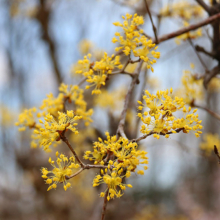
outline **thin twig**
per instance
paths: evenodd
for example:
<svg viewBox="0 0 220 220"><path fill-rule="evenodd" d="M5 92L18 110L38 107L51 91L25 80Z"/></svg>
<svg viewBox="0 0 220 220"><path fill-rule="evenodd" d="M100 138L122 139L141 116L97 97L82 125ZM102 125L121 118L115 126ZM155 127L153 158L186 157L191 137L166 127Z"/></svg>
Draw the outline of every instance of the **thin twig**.
<svg viewBox="0 0 220 220"><path fill-rule="evenodd" d="M205 107L198 105L193 102L191 105L193 106L191 107L194 107L204 110L210 114L217 119L220 120L220 115Z"/></svg>
<svg viewBox="0 0 220 220"><path fill-rule="evenodd" d="M160 43L176 37L183 34L193 30L195 30L206 25L211 23L216 20L220 18L220 13L213 15L202 21L197 23L181 29L177 31L164 35L158 38L158 44ZM153 42L156 43L155 39Z"/></svg>
<svg viewBox="0 0 220 220"><path fill-rule="evenodd" d="M80 170L79 170L75 173L70 176L65 176L66 179L70 179L76 176L84 170L82 167Z"/></svg>
<svg viewBox="0 0 220 220"><path fill-rule="evenodd" d="M104 220L105 218L105 214L107 206L107 204L108 200L107 200L109 189L107 189L106 193L105 193L103 205L102 212L101 220Z"/></svg>
<svg viewBox="0 0 220 220"><path fill-rule="evenodd" d="M191 39L189 38L188 37L188 41L191 46L196 54L199 60L206 71L207 73L208 71L208 69L206 65L202 59L200 55L197 51Z"/></svg>
<svg viewBox="0 0 220 220"><path fill-rule="evenodd" d="M207 55L208 56L213 58L215 55L214 53L206 51L205 48L202 47L198 45L195 45L195 49L199 52L201 52Z"/></svg>
<svg viewBox="0 0 220 220"><path fill-rule="evenodd" d="M206 12L210 14L211 12L211 8L202 0L196 0L196 1Z"/></svg>
<svg viewBox="0 0 220 220"><path fill-rule="evenodd" d="M218 158L219 162L220 165L220 155L218 150L215 144L214 146L214 152Z"/></svg>
<svg viewBox="0 0 220 220"><path fill-rule="evenodd" d="M157 45L158 39L157 34L157 30L153 22L152 16L150 11L149 8L147 1L148 0L144 0L148 14L149 15L153 30L155 37L156 43Z"/></svg>
<svg viewBox="0 0 220 220"><path fill-rule="evenodd" d="M204 75L204 79L203 84L206 89L207 89L208 84L211 80L211 79L217 75L218 73L219 75L220 70L218 65L215 67L210 71L206 74Z"/></svg>
<svg viewBox="0 0 220 220"><path fill-rule="evenodd" d="M68 140L63 133L62 135L61 133L60 138L63 139L61 140L65 142L75 157L78 162L83 169L85 166L85 165L80 159L73 148L72 147Z"/></svg>
<svg viewBox="0 0 220 220"><path fill-rule="evenodd" d="M151 132L136 139L132 139L131 142L138 142L142 140L148 138L146 137L150 136L154 134L158 134L164 136L168 134L173 134L173 132L162 133L162 132L159 133L152 131ZM185 129L183 128L178 128L180 129L176 129L175 132L178 133L183 130Z"/></svg>
<svg viewBox="0 0 220 220"><path fill-rule="evenodd" d="M121 136L126 136L124 132L124 127L126 115L128 107L132 92L133 92L134 87L137 82L139 74L140 73L143 62L143 60L141 60L137 67L136 71L134 72L136 73L134 77L133 78L128 90L125 100L123 109L121 115L117 131L117 137L120 133Z"/></svg>

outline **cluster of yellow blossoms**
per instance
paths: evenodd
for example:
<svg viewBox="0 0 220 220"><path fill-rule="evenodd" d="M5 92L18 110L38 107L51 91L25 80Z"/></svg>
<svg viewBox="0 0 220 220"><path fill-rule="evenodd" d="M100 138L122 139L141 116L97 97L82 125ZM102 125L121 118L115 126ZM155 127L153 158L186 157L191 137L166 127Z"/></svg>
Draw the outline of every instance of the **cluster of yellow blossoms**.
<svg viewBox="0 0 220 220"><path fill-rule="evenodd" d="M26 130L26 127L32 128L36 127L36 123L35 121L37 109L35 108L31 108L33 109L25 109L24 112L23 112L19 115L18 122L15 123L16 126L20 126L19 129L19 131L23 131Z"/></svg>
<svg viewBox="0 0 220 220"><path fill-rule="evenodd" d="M71 176L74 172L74 170L80 167L78 163L77 165L75 162L75 158L74 157L70 157L69 160L64 154L60 154L60 156L59 157L59 152L56 152L56 156L57 158L56 162L58 166L56 166L54 161L50 158L49 159L49 163L55 168L51 171L48 171L47 168L42 168L41 170L42 174L42 178L46 179L46 184L48 184L50 185L47 190L56 189L57 187L57 183L63 183L64 190L66 191L71 185L66 179L66 176ZM49 177L48 174L51 174Z"/></svg>
<svg viewBox="0 0 220 220"><path fill-rule="evenodd" d="M40 128L38 131L36 128L35 132L34 130L35 134L39 135L39 141L40 145L44 146L44 150L47 150L52 143L52 142L60 140L60 134L61 134L67 130L71 130L73 133L78 134L78 132L76 128L74 127L78 124L74 121L76 121L82 118L81 116L75 116L73 112L74 111L67 111L67 114L60 112L58 112L58 121L56 121L52 115L48 114L44 119L45 119L45 123L41 120L38 121L43 124L44 124L45 127L46 128Z"/></svg>
<svg viewBox="0 0 220 220"><path fill-rule="evenodd" d="M42 176L46 181L49 186L47 190L56 189L58 183L62 183L65 191L72 185L66 180L78 174L85 169L96 168L101 168L101 172L94 178L93 183L94 188L104 183L107 187L105 191L100 194L101 198L107 195L107 200L123 196L122 192L128 187L131 189L132 185L123 183L123 178L130 178L132 171L142 176L147 168L148 161L147 152L143 150L138 150L138 144L123 137L112 136L106 131L106 141L99 138L93 145L93 151L86 151L84 155L84 159L91 161L95 164L84 164L79 158L65 137L65 132L70 129L74 134L78 134L77 126L77 122L80 118L85 122L81 129L81 135L76 139L73 138L73 142L84 146L85 137L95 137L94 132L87 127L92 121L91 117L93 113L92 109L87 110L87 104L84 98L84 90L75 85L70 85L60 84L58 97L54 97L53 94L49 94L40 107L41 112L37 112L36 108L25 110L19 117L19 121L15 125L22 126L19 130L25 130L25 127L34 128L31 145L32 147L43 146L45 151L48 151L50 146L57 143L60 140L64 140L75 156L69 158L62 154L56 153L56 163L49 157L49 163L55 168L50 172L46 168L42 168ZM168 138L170 134L182 131L186 134L194 130L196 138L200 136L202 127L195 109L191 114L191 106L186 110L184 98L172 97L172 89L169 91L158 91L155 96L151 94L146 90L143 98L143 102L139 101L139 110L148 110L137 114L143 123L140 131L147 136L152 134L157 140L162 135ZM126 65L130 62L131 56L139 57L138 61L143 60L146 69L154 70L152 66L160 56L160 52L155 52L157 48L153 41L145 36L143 31L137 27L144 24L144 20L142 16L126 14L123 18L123 23L115 22L114 25L123 28L123 34L116 32L112 42L114 43L118 42L119 46L116 51L122 51L129 59ZM109 56L106 52L98 61L93 62L91 54L86 55L83 59L78 61L77 68L75 72L84 76L89 84L84 88L87 89L94 87L91 94L101 94L101 86L105 85L107 78L112 74L113 70L117 70L124 69L120 61L120 56L113 55ZM102 96L96 98L94 101L104 107L116 108L115 104L116 94L120 100L125 94L122 89L112 93L103 92ZM190 87L194 82L190 72L186 72L183 79L183 84L188 92L187 97L194 93L195 89ZM65 103L73 104L71 111L66 111ZM88 43L82 50L89 52L92 44ZM44 122L39 118L40 125L36 121L37 118L44 117ZM181 112L182 116L174 115L177 112ZM81 166L80 170L76 172L73 171ZM74 163L76 158L79 164Z"/></svg>
<svg viewBox="0 0 220 220"><path fill-rule="evenodd" d="M143 151L137 150L137 143L133 143L125 138L121 137L118 140L116 136L110 136L108 132L106 132L107 140L103 141L100 137L98 142L94 142L93 151L94 152L88 151L85 152L84 158L94 162L94 164L99 164L104 165L107 157L114 158L114 160L109 160L108 164L108 168L105 169L105 171L102 171L102 175L97 175L93 183L93 187L97 186L102 183L106 183L108 187L109 192L108 199L121 196L121 192L116 190L118 185L122 190L126 190L126 184L122 184L122 179L125 177L129 178L132 172L136 172L137 166L145 164L144 169L145 170L149 167L145 165L149 163L146 156L147 152ZM144 171L138 169L137 174L143 175ZM128 184L127 187L133 187ZM105 195L102 192L100 196Z"/></svg>
<svg viewBox="0 0 220 220"><path fill-rule="evenodd" d="M64 95L64 99L68 101L68 103L74 103L74 111L75 115L81 116L84 122L85 122L85 126L87 126L94 121L91 118L91 117L93 113L93 109L91 109L87 110L87 103L84 99L84 90L79 88L79 86L75 85L71 85L69 86L62 83L59 89L59 91L63 93Z"/></svg>
<svg viewBox="0 0 220 220"><path fill-rule="evenodd" d="M178 1L178 2L170 4L166 4L166 6L160 10L160 16L165 17L179 17L185 20L195 19L196 18L200 18L204 15L204 11L202 7L199 5L192 4L187 1Z"/></svg>
<svg viewBox="0 0 220 220"><path fill-rule="evenodd" d="M92 94L100 94L101 90L100 89L102 85L106 85L105 84L106 79L109 73L110 75L115 68L121 69L123 67L121 63L120 62L120 57L118 56L112 55L110 58L105 52L103 57L100 61L92 62L91 59L91 53L86 56L84 56L84 59L78 61L78 70L76 70L77 75L78 74L82 74L88 80L86 81L90 83L91 84L86 86L86 89L90 89L88 88L95 86L95 89L93 89Z"/></svg>
<svg viewBox="0 0 220 220"><path fill-rule="evenodd" d="M185 103L189 104L189 105L195 100L202 100L204 96L203 81L202 79L197 79L196 75L190 70L185 70L183 73L182 80L181 78L182 84L178 90L174 93L179 97L182 97ZM191 66L192 70L194 67L194 66L192 63Z"/></svg>
<svg viewBox="0 0 220 220"><path fill-rule="evenodd" d="M115 49L116 51L123 50L124 54L128 56L133 52L134 57L138 57L142 60L147 63L147 69L151 69L152 73L154 70L152 66L155 62L156 64L156 59L160 58L160 52L155 51L157 48L155 44L145 36L143 34L143 30L138 28L139 25L143 25L144 24L144 20L142 16L137 16L137 14L133 15L127 14L121 18L125 19L123 23L118 22L112 23L116 26L120 26L123 30L123 34L121 36L121 33L117 32L115 34L116 38L115 36L112 40L113 44L117 42L121 45Z"/></svg>
<svg viewBox="0 0 220 220"><path fill-rule="evenodd" d="M198 113L196 116L195 114L197 110L196 108L191 114L191 106L187 110L185 106L186 105L182 98L177 97L171 98L172 88L169 95L169 91L158 91L156 95L151 95L146 89L143 99L145 103L138 101L139 105L140 103L139 110L146 108L148 109L142 113L138 113L138 117L140 117L142 122L144 123L141 127L141 132L147 135L152 133L155 138L159 139L160 135L164 135L167 139L171 133L176 133L182 131L185 133L189 133L190 131L194 131L196 137L199 137L202 132L198 130L202 129L201 120L198 119ZM177 111L182 111L182 117L174 116Z"/></svg>
<svg viewBox="0 0 220 220"><path fill-rule="evenodd" d="M203 138L205 140L200 144L200 148L204 151L207 156L211 155L212 151L213 153L214 145L216 145L218 149L220 146L220 136L217 134L206 133Z"/></svg>

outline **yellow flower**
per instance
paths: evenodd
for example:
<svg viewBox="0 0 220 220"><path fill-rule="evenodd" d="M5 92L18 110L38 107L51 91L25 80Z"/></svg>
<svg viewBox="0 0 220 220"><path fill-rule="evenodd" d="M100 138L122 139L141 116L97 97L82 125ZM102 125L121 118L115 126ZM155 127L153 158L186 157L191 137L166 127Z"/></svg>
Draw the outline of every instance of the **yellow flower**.
<svg viewBox="0 0 220 220"><path fill-rule="evenodd" d="M77 134L78 132L76 128L74 127L78 124L74 122L82 118L81 116L74 116L74 115L73 111L67 111L66 115L65 113L58 112L58 121L55 120L53 116L49 114L44 118L45 120L44 124L45 128L40 128L39 130L35 130L35 133L40 135L37 137L39 137L40 145L44 146L44 150L47 150L52 143L52 142L57 141L60 139L60 134L61 134L67 130L69 129L70 130L74 133ZM42 123L43 123L41 120L39 121Z"/></svg>
<svg viewBox="0 0 220 220"><path fill-rule="evenodd" d="M108 189L108 193L107 198L108 200L113 199L116 197L120 198L123 194L121 194L121 190L125 190L126 188L127 187L132 188L132 185L130 184L123 184L122 181L123 176L122 176L116 171L114 171L106 170L101 177L101 175L98 175L94 178L93 183L93 187L99 186L99 185L104 183L105 184L107 185L107 189L99 195L103 198L105 194Z"/></svg>
<svg viewBox="0 0 220 220"><path fill-rule="evenodd" d="M144 123L141 127L141 132L144 134L148 134L152 133L155 138L159 139L161 135L165 135L166 138L168 138L169 134L178 132L182 131L185 133L189 133L190 131L194 131L196 137L199 137L202 132L198 130L202 129L201 120L198 119L198 115L195 115L196 109L191 113L191 106L186 110L185 103L182 98L177 97L173 98L171 97L172 89L171 87L170 91L170 95L168 90L166 91L157 91L156 95L151 95L147 90L145 91L146 95L143 96L143 101L144 99L145 104L140 101L137 102L141 105L137 108L140 110L147 108L147 110L142 113L138 113L138 117L140 117L142 122ZM182 112L182 117L178 117L173 114L178 111Z"/></svg>
<svg viewBox="0 0 220 220"><path fill-rule="evenodd" d="M195 18L200 18L204 15L204 11L202 7L200 5L196 4L190 4L189 2L185 1L178 1L180 2L170 4L166 4L166 6L165 7L161 9L160 14L163 17L179 17L185 20L189 20Z"/></svg>
<svg viewBox="0 0 220 220"><path fill-rule="evenodd" d="M185 103L190 104L195 100L202 100L204 97L203 80L201 79L197 80L195 75L193 75L192 71L188 70L186 70L183 72L182 81L182 86L178 89L176 90L175 94L178 96L182 97Z"/></svg>
<svg viewBox="0 0 220 220"><path fill-rule="evenodd" d="M35 107L31 109L25 109L24 112L23 112L19 115L18 122L15 123L16 126L22 126L19 129L19 131L23 131L27 128L25 127L34 128L36 127L36 114L37 110Z"/></svg>
<svg viewBox="0 0 220 220"><path fill-rule="evenodd" d="M91 118L91 117L93 113L93 109L91 109L87 110L87 104L85 100L84 99L84 90L79 88L79 86L75 85L71 85L69 86L62 83L60 87L59 86L59 91L63 93L64 95L64 99L65 99L70 103L72 103L73 101L75 108L75 114L79 116L81 116L84 121L86 126L87 126L93 121Z"/></svg>
<svg viewBox="0 0 220 220"><path fill-rule="evenodd" d="M56 152L56 156L57 158L56 162L58 166L56 166L54 160L53 162L50 157L49 159L49 163L55 168L51 171L48 171L47 168L42 168L41 170L42 174L42 178L44 178L46 183L50 185L47 190L56 189L58 183L63 183L63 187L65 191L72 185L66 180L66 176L70 176L74 173L74 169L81 167L77 164L75 162L75 158L73 157L67 158L64 154L60 154L60 157L58 152Z"/></svg>
<svg viewBox="0 0 220 220"><path fill-rule="evenodd" d="M50 114L54 116L55 117L59 116L58 115L58 111L63 111L64 105L64 97L62 93L59 94L58 97L55 98L51 92L50 94L48 94L46 99L44 99L42 105L40 106L40 110L44 110L42 114L44 116L49 113Z"/></svg>
<svg viewBox="0 0 220 220"><path fill-rule="evenodd" d="M116 56L116 58L113 54L111 57L108 56L106 52L105 51L104 56L100 61L95 62L93 69L97 71L99 71L99 70L103 72L104 73L111 74L112 70L114 70L116 68L121 69L123 67L121 63L120 62L120 56Z"/></svg>

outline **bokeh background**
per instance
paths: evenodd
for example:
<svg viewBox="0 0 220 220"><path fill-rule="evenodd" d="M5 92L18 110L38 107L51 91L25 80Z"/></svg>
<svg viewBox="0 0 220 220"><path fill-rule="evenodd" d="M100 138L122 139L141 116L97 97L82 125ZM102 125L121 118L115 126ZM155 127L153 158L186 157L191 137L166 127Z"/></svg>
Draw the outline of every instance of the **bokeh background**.
<svg viewBox="0 0 220 220"><path fill-rule="evenodd" d="M113 54L115 45L110 41L118 29L112 23L116 21L121 21L121 15L128 13L137 13L145 18L144 32L151 36L154 36L144 1L139 0L5 0L0 0L0 122L0 220L31 220L74 219L78 220L89 219L99 219L103 201L99 196L101 188L92 188L92 181L97 171L87 170L71 180L72 186L66 193L61 186L48 192L40 171L41 167L51 167L47 161L49 156L54 157L55 148L51 153L46 153L40 148L30 149L30 131L18 132L18 128L14 124L18 119L20 113L24 108L40 107L47 94L52 93L57 96L60 83L76 84L82 79L74 74L74 64L88 52L93 52L98 59L104 51ZM148 152L149 162L149 167L144 176L133 175L127 182L133 185L133 189L127 189L122 198L108 202L106 219L152 220L219 219L220 213L219 205L220 201L220 169L216 155L212 152L208 154L199 148L205 133L220 134L220 122L201 109L198 112L203 121L203 135L199 138L189 134L176 134L167 139L162 137L159 141L150 137L140 143L141 147ZM190 70L190 64L194 63L195 67L192 72L202 75L205 71L194 50L186 40L177 45L175 39L160 44L158 49L161 53L161 57L154 67L154 73L145 70L141 72L139 85L137 86L129 109L125 132L129 138L134 138L140 135L136 114L136 101L144 89L154 92L172 87L175 91L180 85L183 70ZM109 107L100 106L94 95L89 92L85 92L85 97L88 102L88 108L94 108L93 123L84 129L81 136L75 139L69 133L69 138L78 153L82 156L84 151L92 148L92 143L99 137L105 138L104 132L108 130L113 135L115 134L126 91L131 80L129 76L113 76L108 82L105 88L112 93L113 101ZM166 0L152 0L148 1L159 36L177 30L182 27L183 18L166 16L159 21L157 15L166 4L182 2ZM200 103L216 112L220 112L218 89L206 91ZM211 27L207 26L202 29L203 35L192 42L201 45L210 51L212 41L208 38L212 35ZM209 70L216 65L215 61L204 55L200 55ZM201 16L190 21L195 23L207 17L205 10ZM62 144L61 151L68 154L66 147ZM195 5L195 1L187 1Z"/></svg>

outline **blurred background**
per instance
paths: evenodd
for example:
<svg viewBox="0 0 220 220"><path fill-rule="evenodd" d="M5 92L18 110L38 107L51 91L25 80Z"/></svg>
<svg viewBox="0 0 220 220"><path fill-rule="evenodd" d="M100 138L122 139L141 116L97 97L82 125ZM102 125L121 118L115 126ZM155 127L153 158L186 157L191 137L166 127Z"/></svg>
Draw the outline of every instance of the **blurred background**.
<svg viewBox="0 0 220 220"><path fill-rule="evenodd" d="M55 149L50 152L46 153L40 148L30 148L31 134L30 128L21 133L14 124L23 110L35 107L40 109L43 100L51 93L57 98L59 86L62 82L75 85L82 79L74 73L77 61L90 51L98 61L104 52L113 55L115 46L111 41L114 34L120 28L113 26L113 22L122 20L121 16L127 13L142 15L145 20L143 31L154 38L154 35L144 1L138 0L0 0L0 124L0 220L20 220L99 219L103 201L99 196L101 189L92 187L92 182L97 170L87 170L71 180L72 187L65 193L62 186L48 192L40 171L41 167L47 167L51 169L47 161L49 156L54 157ZM150 137L140 143L140 147L148 152L149 162L149 167L144 176L133 175L127 182L133 185L133 189L127 189L122 197L108 202L106 220L110 219L151 220L219 219L220 213L219 205L220 201L220 169L216 155L211 151L214 144L220 147L220 121L202 110L198 110L199 117L203 120L203 135L199 138L189 134L176 134L167 139L162 137L158 140ZM172 87L176 91L181 85L181 79L184 70L189 70L194 74L203 75L207 69L213 68L216 64L213 59L201 54L202 64L189 41L172 39L160 44L158 50L162 56L154 66L154 73L143 69L140 76L140 84L136 86L127 116L125 131L129 139L135 138L141 135L139 131L140 124L137 118L136 103L144 89L154 92ZM89 109L93 108L94 112L92 116L93 123L86 127L82 125L80 137L74 138L69 133L69 137L78 154L82 156L84 151L92 149L92 143L99 137L105 138L104 132L108 130L111 135L115 134L123 104L124 97L131 80L129 76L117 75L108 80L105 89L112 94L113 100L107 99L109 103L104 103L105 96L91 96L91 92L85 91L84 95ZM158 37L184 27L183 20L193 24L208 17L206 12L201 9L196 8L197 15L191 15L189 20L185 16L192 7L196 5L195 1L190 1L172 0L152 0L148 2L152 13L153 19L158 31ZM199 87L203 92L202 98L196 102L216 112L220 112L219 99L220 84L218 77L207 90ZM211 50L212 26L205 26L202 30L202 36L192 40L194 44L202 45L206 50ZM167 4L171 5L169 11L181 9L179 14L165 13ZM63 153L69 153L65 146L61 144L60 148ZM202 150L200 145L206 141L204 145ZM135 68L131 64L130 71Z"/></svg>

